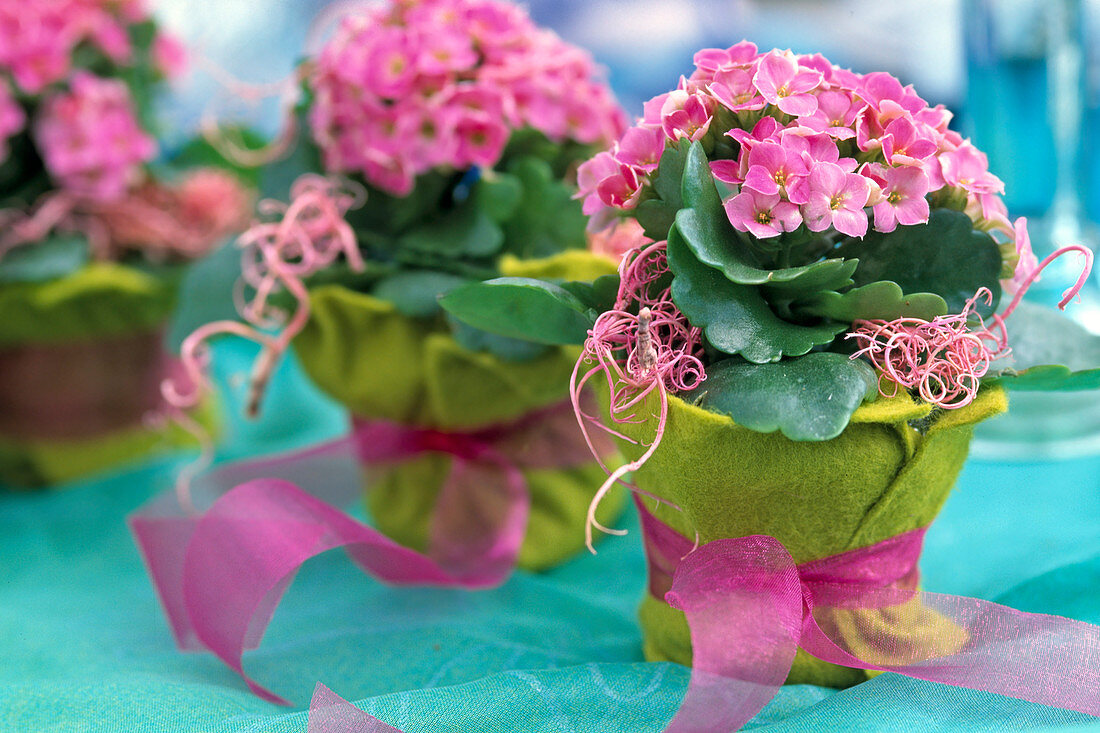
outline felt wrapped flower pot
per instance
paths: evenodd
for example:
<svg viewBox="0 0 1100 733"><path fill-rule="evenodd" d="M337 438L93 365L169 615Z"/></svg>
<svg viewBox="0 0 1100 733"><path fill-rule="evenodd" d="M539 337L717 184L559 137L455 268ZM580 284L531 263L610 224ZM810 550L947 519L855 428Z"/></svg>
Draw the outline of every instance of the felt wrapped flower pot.
<svg viewBox="0 0 1100 733"><path fill-rule="evenodd" d="M333 284L310 289L311 320L293 344L305 370L321 389L347 407L355 420L380 420L463 435L498 428L505 431L518 422L541 419L546 410L556 411L556 422L574 431L572 409L564 408L568 400L567 385L578 351L570 347L545 348L523 360L507 360L488 352L471 350L458 342L442 319L420 319L401 314L392 303ZM562 457L558 466L522 469L531 500L526 538L518 556L519 567L540 571L559 564L584 547L584 521L591 495L605 474L586 450ZM450 471L452 457L438 451L391 464L380 472L372 468L367 500L375 525L392 538L415 549L425 549L439 493ZM582 252L571 252L535 262L507 258L501 265L508 272L551 277L590 277L610 271L610 262ZM613 521L625 504L625 492L617 492L600 506L603 521Z"/></svg>
<svg viewBox="0 0 1100 733"><path fill-rule="evenodd" d="M658 518L693 539L695 528L702 544L716 539L761 534L777 538L798 564L865 547L927 525L937 516L966 458L975 424L1007 409L1003 390L995 385L982 389L975 401L963 408L930 415L930 406L912 401L907 395L866 403L855 411L847 428L831 441L795 442L778 432L760 433L740 426L730 418L670 397L666 430L659 448L635 475L636 486L681 506L682 514L663 505L654 511ZM692 646L684 614L664 602L650 557L651 585L639 609L647 660L691 664ZM837 687L851 686L867 678L867 671L835 666L799 650L787 681ZM885 609L877 620L901 640L912 623L948 623L918 608ZM618 429L638 440L652 435L653 424L619 424ZM641 452L638 446L622 443L623 452L632 458ZM921 431L912 426L927 420Z"/></svg>
<svg viewBox="0 0 1100 733"><path fill-rule="evenodd" d="M176 368L162 346L164 327L175 301L176 283L171 278L159 278L117 264L92 264L60 279L4 285L0 290L0 444L0 484L31 487L67 481L129 462L155 449L192 443L191 437L175 426L152 427L146 417L161 410L160 382ZM204 408L196 414L202 422L209 422L210 411Z"/></svg>

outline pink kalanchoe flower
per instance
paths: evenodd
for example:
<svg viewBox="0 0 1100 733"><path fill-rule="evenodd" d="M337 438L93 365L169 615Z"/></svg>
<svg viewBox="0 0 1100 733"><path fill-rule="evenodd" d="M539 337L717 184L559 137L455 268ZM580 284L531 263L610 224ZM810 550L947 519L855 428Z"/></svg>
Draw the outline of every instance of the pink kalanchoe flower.
<svg viewBox="0 0 1100 733"><path fill-rule="evenodd" d="M807 175L809 170L799 150L769 141L764 141L753 146L748 153L748 169L743 183L744 187L762 194L787 196L787 184L795 178Z"/></svg>
<svg viewBox="0 0 1100 733"><path fill-rule="evenodd" d="M710 162L711 171L716 179L728 185L733 186L741 185L744 181L744 174L741 169L741 165L738 161L732 160L718 160Z"/></svg>
<svg viewBox="0 0 1100 733"><path fill-rule="evenodd" d="M666 139L661 129L642 125L629 129L623 136L617 144L614 155L616 160L646 173L653 171L657 168L665 147Z"/></svg>
<svg viewBox="0 0 1100 733"><path fill-rule="evenodd" d="M930 136L922 135L922 131L909 117L899 117L888 124L885 128L881 143L884 156L889 165L903 165L918 166L922 165L923 161L937 152L938 146L937 141Z"/></svg>
<svg viewBox="0 0 1100 733"><path fill-rule="evenodd" d="M156 68L165 78L174 79L182 75L187 68L188 60L187 49L180 40L167 34L161 33L154 39L151 51L153 62Z"/></svg>
<svg viewBox="0 0 1100 733"><path fill-rule="evenodd" d="M603 151L580 165L577 172L578 184L578 191L572 198L577 199L583 199L583 213L589 217L602 209L607 205L601 199L598 189L601 181L613 176L619 175L621 165L609 151Z"/></svg>
<svg viewBox="0 0 1100 733"><path fill-rule="evenodd" d="M866 178L856 173L848 173L836 163L821 163L814 167L805 180L807 187L807 203L802 206L802 214L809 229L814 232L823 231L833 225L840 233L860 238L866 234L868 226L867 216L863 209L870 197L870 186Z"/></svg>
<svg viewBox="0 0 1100 733"><path fill-rule="evenodd" d="M58 93L48 98L35 124L34 133L49 173L62 187L93 198L108 199L120 196L140 178L142 164L152 159L156 151L155 141L140 127L128 89L121 81L104 79L82 72L73 77L70 91Z"/></svg>
<svg viewBox="0 0 1100 733"><path fill-rule="evenodd" d="M737 231L747 231L761 239L777 236L784 232L794 231L803 221L797 206L785 201L777 194L762 194L747 188L740 193L726 201L724 205L729 220Z"/></svg>
<svg viewBox="0 0 1100 733"><path fill-rule="evenodd" d="M757 45L748 41L742 41L726 49L709 48L701 50L694 55L694 63L699 70L713 74L718 71L732 67L750 64L757 57Z"/></svg>
<svg viewBox="0 0 1100 733"><path fill-rule="evenodd" d="M1003 194L1005 184L988 170L988 159L984 154L967 141L954 150L940 155L939 160L943 178L946 184L964 189L970 193L981 194L988 194L992 193Z"/></svg>
<svg viewBox="0 0 1100 733"><path fill-rule="evenodd" d="M614 225L600 231L589 233L588 242L589 251L605 256L616 262L620 262L625 254L633 250L642 248L653 242L645 236L643 228L633 219L617 219Z"/></svg>
<svg viewBox="0 0 1100 733"><path fill-rule="evenodd" d="M865 106L865 103L849 94L841 91L823 91L818 96L818 110L811 115L799 118L799 124L819 132L823 132L839 140L846 140L855 136L853 125Z"/></svg>
<svg viewBox="0 0 1100 733"><path fill-rule="evenodd" d="M415 81L417 56L414 51L412 40L398 28L388 28L377 31L374 35L366 56L366 88L378 96L394 99L402 97L413 90Z"/></svg>
<svg viewBox="0 0 1100 733"><path fill-rule="evenodd" d="M714 76L713 80L707 87L708 92L721 104L732 111L742 111L762 109L767 103L764 97L758 93L757 89L753 82L753 76L750 71L740 68L731 68L717 71Z"/></svg>
<svg viewBox="0 0 1100 733"><path fill-rule="evenodd" d="M513 130L531 126L554 141L572 140L584 144L611 144L625 130L626 122L590 55L535 25L521 8L494 0L389 0L347 15L308 68L312 102L310 112L311 131L329 172L361 173L369 183L396 193L389 185L407 189L407 180L435 168L448 169L496 165ZM396 159L387 165L377 157L386 152ZM370 172L383 171L377 179Z"/></svg>
<svg viewBox="0 0 1100 733"><path fill-rule="evenodd" d="M684 138L694 141L701 139L707 133L711 120L710 102L708 97L678 89L669 95L663 104L661 123L666 136L672 140Z"/></svg>
<svg viewBox="0 0 1100 733"><path fill-rule="evenodd" d="M905 112L916 113L927 107L927 103L913 90L912 86L903 86L897 78L886 72L872 72L863 77L858 93L867 103L890 119L900 116Z"/></svg>
<svg viewBox="0 0 1100 733"><path fill-rule="evenodd" d="M416 57L416 65L419 72L428 75L440 75L469 70L477 64L478 56L471 38L463 28L440 28L437 32L421 35Z"/></svg>
<svg viewBox="0 0 1100 733"><path fill-rule="evenodd" d="M907 166L894 168L877 165L866 168L867 175L881 187L881 201L869 202L873 207L875 231L886 233L894 231L898 225L913 225L927 222L930 214L929 203L925 197L928 191L928 179L920 168Z"/></svg>
<svg viewBox="0 0 1100 733"><path fill-rule="evenodd" d="M778 107L784 113L795 116L812 115L817 109L818 101L810 92L818 87L822 81L821 74L817 71L801 68L792 54L773 50L760 60L753 82L767 102Z"/></svg>
<svg viewBox="0 0 1100 733"><path fill-rule="evenodd" d="M461 117L455 129L457 145L455 160L459 167L477 166L490 167L498 160L508 139L508 130L500 120L479 114L472 114Z"/></svg>
<svg viewBox="0 0 1100 733"><path fill-rule="evenodd" d="M1035 271L1039 269L1039 262L1032 248L1028 231L1026 218L1022 217L1016 219L1013 226L1014 240L1018 261L1012 279L1003 282L1004 288L1009 295L1015 295L1025 284ZM1033 279L1038 281L1038 275Z"/></svg>
<svg viewBox="0 0 1100 733"><path fill-rule="evenodd" d="M607 205L623 209L630 209L636 205L641 191L642 183L633 167L619 164L617 171L601 180L597 186L597 190L600 200Z"/></svg>

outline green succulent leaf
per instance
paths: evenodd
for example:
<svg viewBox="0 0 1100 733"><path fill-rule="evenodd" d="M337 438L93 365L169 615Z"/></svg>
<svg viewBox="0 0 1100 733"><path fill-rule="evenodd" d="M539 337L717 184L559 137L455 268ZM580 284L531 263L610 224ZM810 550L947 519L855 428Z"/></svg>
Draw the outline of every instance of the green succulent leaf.
<svg viewBox="0 0 1100 733"><path fill-rule="evenodd" d="M559 286L536 279L507 277L459 286L440 299L442 307L461 321L476 328L507 337L545 344L580 344L584 342L597 314L573 294Z"/></svg>
<svg viewBox="0 0 1100 733"><path fill-rule="evenodd" d="M678 208L658 198L643 200L632 213L636 220L642 228L645 235L655 241L667 240L668 232L675 222Z"/></svg>
<svg viewBox="0 0 1100 733"><path fill-rule="evenodd" d="M556 177L550 165L545 161L532 157L522 157L511 163L507 169L522 185L522 196L514 213L504 225L506 250L524 259L547 257L567 249L583 249L587 242L585 230L586 222L580 202L572 199L573 189L562 180Z"/></svg>
<svg viewBox="0 0 1100 733"><path fill-rule="evenodd" d="M691 146L679 142L668 144L662 153L656 174L652 181L653 189L659 198L674 208L679 209L683 204L682 194L684 173L689 157Z"/></svg>
<svg viewBox="0 0 1100 733"><path fill-rule="evenodd" d="M739 425L758 432L779 432L794 441L820 441L832 439L844 432L854 411L866 400L873 400L877 395L877 382L873 369L864 362L835 353L814 353L769 364L751 364L738 359L719 361L707 367L707 379L693 392L683 395L688 401L695 399L700 406L712 411L728 415Z"/></svg>
<svg viewBox="0 0 1100 733"><path fill-rule="evenodd" d="M620 279L618 274L600 276L590 283L579 281L570 281L561 283L561 287L576 296L584 305L598 313L602 313L613 308L618 294Z"/></svg>
<svg viewBox="0 0 1100 733"><path fill-rule="evenodd" d="M1100 389L1100 367L1090 369L1075 371L1064 365L1038 365L1021 371L1007 370L997 375L997 381L1007 389L1015 391L1080 391Z"/></svg>
<svg viewBox="0 0 1100 733"><path fill-rule="evenodd" d="M6 254L0 260L0 285L20 282L31 283L43 282L60 278L77 271L89 261L90 255L87 239L80 235L57 235L38 243L17 247Z"/></svg>
<svg viewBox="0 0 1100 733"><path fill-rule="evenodd" d="M699 143L693 143L688 152L682 184L683 209L676 214L676 226L695 256L703 263L719 270L732 282L743 285L768 285L771 291L786 294L806 294L823 290L836 290L852 285L852 275L858 263L852 260L829 259L802 266L770 270L762 268L749 246L729 223L703 148Z"/></svg>
<svg viewBox="0 0 1100 733"><path fill-rule="evenodd" d="M927 224L899 227L891 233L870 232L862 239L847 238L837 251L841 256L858 258L859 265L853 276L857 287L880 281L893 281L906 293L935 293L944 299L951 314L961 312L966 302L981 287L989 288L993 295L993 304L978 303L977 311L985 318L996 309L1001 293L999 279L1002 267L1002 258L995 240L987 233L975 230L967 214L947 209L934 209Z"/></svg>
<svg viewBox="0 0 1100 733"><path fill-rule="evenodd" d="M466 205L453 210L444 216L411 230L399 239L402 249L454 257L488 257L499 252L504 242L504 234L500 227L483 211L474 206Z"/></svg>
<svg viewBox="0 0 1100 733"><path fill-rule="evenodd" d="M546 353L551 347L547 345L493 334L469 325L458 320L453 316L447 313L447 320L454 338L457 343L470 351L490 353L506 361L513 362L530 361Z"/></svg>
<svg viewBox="0 0 1100 733"><path fill-rule="evenodd" d="M1056 309L1023 301L1007 320L1010 351L1006 358L994 363L1000 370L995 376L1006 389L1021 391L1080 391L1100 388L1100 336L1094 335Z"/></svg>
<svg viewBox="0 0 1100 733"><path fill-rule="evenodd" d="M383 279L375 286L373 294L380 299L391 302L402 314L416 318L428 318L440 312L439 297L456 287L469 282L468 278L444 272L417 270L398 272Z"/></svg>
<svg viewBox="0 0 1100 733"><path fill-rule="evenodd" d="M898 285L891 281L879 281L841 293L830 291L819 292L807 300L797 303L793 308L796 312L849 323L858 320L869 320L873 319L892 320L903 317L912 317L929 320L947 313L947 304L940 296L930 293L917 293L907 296Z"/></svg>
<svg viewBox="0 0 1100 733"><path fill-rule="evenodd" d="M775 362L784 356L799 356L807 353L815 346L831 343L837 334L846 329L846 324L829 322L811 326L799 325L782 320L773 311L759 288L735 283L725 278L719 271L699 261L680 234L679 224L670 231L667 248L669 265L674 274L672 285L672 299L693 325L703 328L710 345L727 354L738 354L755 363Z"/></svg>
<svg viewBox="0 0 1100 733"><path fill-rule="evenodd" d="M515 176L507 173L495 172L487 172L479 178L473 189L472 196L476 206L494 221L500 223L507 221L516 211L523 196L523 187L519 179Z"/></svg>

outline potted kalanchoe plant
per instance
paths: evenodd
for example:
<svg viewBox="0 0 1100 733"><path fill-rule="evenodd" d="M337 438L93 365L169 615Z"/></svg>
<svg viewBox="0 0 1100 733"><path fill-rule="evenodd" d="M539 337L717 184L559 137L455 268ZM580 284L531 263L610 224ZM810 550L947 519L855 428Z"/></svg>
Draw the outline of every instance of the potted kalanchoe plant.
<svg viewBox="0 0 1100 733"><path fill-rule="evenodd" d="M596 228L625 216L641 225L636 247L623 258L617 275L586 283L504 278L454 289L441 302L450 313L479 328L549 343L585 343L573 380L574 392L594 378L605 386L604 419L576 405L582 428L613 431L630 462L610 472L600 494L631 471L639 499L650 567L650 588L640 610L647 659L691 663L698 630L677 584L680 559L734 538L775 539L799 568L838 568L835 558L870 558L870 579L886 566L902 569L883 586L912 588L921 532L937 515L966 457L974 424L1006 409L1005 389L1079 389L1097 386L1097 371L1076 372L1054 365L1012 371L997 361L1010 350L1011 312L1044 265L1032 255L1024 219L1011 224L984 155L949 127L951 112L928 104L889 73L856 74L821 58L741 44L698 52L691 77L646 104L644 117L611 147L580 167L581 196ZM918 638L924 630L938 639L938 656L964 647L969 632L912 598L896 597L832 616L831 639L841 639L849 656L792 653L776 680L762 680L751 669L740 679L765 685L787 681L846 687L867 678L864 669L920 658ZM729 649L748 624L713 618ZM1092 253L1074 246L1083 256L1082 278L1064 295L1063 308L1087 277ZM745 670L759 640L742 638ZM868 629L891 646L859 645ZM905 546L907 561L876 553ZM706 648L705 663L715 675L713 647ZM602 528L590 511L589 527Z"/></svg>
<svg viewBox="0 0 1100 733"><path fill-rule="evenodd" d="M51 484L105 468L169 441L175 443L186 437L175 429L149 424L146 418L167 408L160 399L159 382L177 367L162 348L165 323L173 307L182 265L202 255L248 221L251 197L237 179L217 170L197 170L167 181L168 168L155 174L150 165L158 151L151 122L153 96L161 82L181 66L183 48L159 30L141 2L73 1L0 6L0 482L22 485Z"/></svg>
<svg viewBox="0 0 1100 733"><path fill-rule="evenodd" d="M566 384L576 353L567 349L501 338L447 319L436 297L456 286L506 274L577 279L615 271L612 259L586 251L585 219L572 181L577 165L620 135L627 122L589 55L534 24L520 7L488 0L433 0L426 2L391 2L354 9L340 18L330 38L298 69L300 98L277 150L295 152L271 169L271 176L299 173L287 204L266 201L259 222L243 236L244 321L207 324L184 343L183 355L200 381L207 339L224 334L239 334L263 345L252 374L248 411L256 412L271 370L291 344L306 373L323 391L347 407L359 428L383 422L484 438L568 407ZM585 450L569 452L563 444L560 458L522 466L531 501L528 536L518 556L521 567L546 568L583 547L581 524L599 468ZM452 456L442 449L404 458L381 470L373 461L368 502L378 527L394 539L421 550L426 546L437 498L452 472ZM196 399L202 391L180 390L170 396L180 405Z"/></svg>

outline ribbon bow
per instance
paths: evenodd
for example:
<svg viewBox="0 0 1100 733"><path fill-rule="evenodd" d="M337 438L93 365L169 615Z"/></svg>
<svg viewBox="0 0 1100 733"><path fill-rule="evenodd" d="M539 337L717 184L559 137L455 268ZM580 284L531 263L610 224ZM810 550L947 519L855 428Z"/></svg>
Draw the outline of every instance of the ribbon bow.
<svg viewBox="0 0 1100 733"><path fill-rule="evenodd" d="M271 702L290 703L250 679L242 669L243 650L257 647L282 595L305 560L339 546L368 573L385 582L474 589L498 585L512 572L525 532L531 499L522 470L580 465L592 460L588 449L576 430L572 408L567 402L529 416L514 424L471 433L448 433L380 421L357 421L349 437L290 455L224 467L194 488L193 497L205 498L210 508L198 515L186 513L173 490L160 495L130 518L130 524L180 648L210 650L241 675L253 692ZM452 455L452 468L440 492L432 520L428 552L421 553L401 545L336 508L362 492L360 468L399 462L431 451ZM312 490L306 491L291 481L295 479Z"/></svg>
<svg viewBox="0 0 1100 733"><path fill-rule="evenodd" d="M690 629L693 652L692 676L684 702L666 730L671 733L736 730L745 724L768 703L788 676L798 647L827 662L856 668L894 672L925 680L993 693L1100 716L1100 627L1061 617L1026 613L983 600L917 591L917 566L925 529L914 530L871 546L798 565L777 538L761 535L712 541L693 550L691 542L663 523L638 502L650 565L650 591L684 612Z"/></svg>

